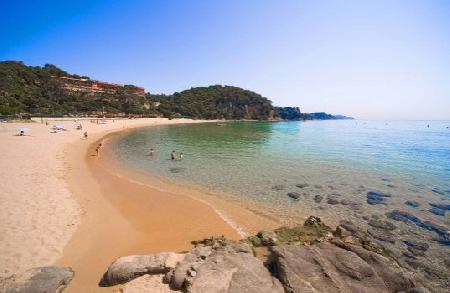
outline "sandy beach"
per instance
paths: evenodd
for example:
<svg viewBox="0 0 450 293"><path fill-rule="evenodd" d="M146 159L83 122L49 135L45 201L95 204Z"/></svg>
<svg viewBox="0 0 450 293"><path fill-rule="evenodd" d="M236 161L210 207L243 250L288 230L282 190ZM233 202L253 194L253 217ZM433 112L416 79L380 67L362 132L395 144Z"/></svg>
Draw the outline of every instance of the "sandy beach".
<svg viewBox="0 0 450 293"><path fill-rule="evenodd" d="M176 123L194 123L202 121L154 119L107 121L104 125L87 121L49 121L49 125L38 123L2 123L1 128L1 169L3 181L0 187L0 201L4 212L0 216L0 249L1 277L22 272L32 267L56 264L73 268L76 273L74 279L68 288L67 292L111 292L112 288L99 288L97 284L102 274L113 260L123 255L188 250L191 246L190 241L214 235L224 235L233 239L240 239L246 231L254 232L261 227L274 227L278 223L273 219L260 215L231 202L220 202L212 196L177 187L168 188L164 183L149 180L143 176L128 173L101 152L99 157L95 157L95 146L108 135L136 127ZM53 124L63 125L67 131L50 132ZM21 126L29 129L25 136L14 135ZM251 224L241 228L234 219L246 219L242 222ZM75 129L78 122L84 126L82 131ZM88 140L82 138L84 130L88 132Z"/></svg>

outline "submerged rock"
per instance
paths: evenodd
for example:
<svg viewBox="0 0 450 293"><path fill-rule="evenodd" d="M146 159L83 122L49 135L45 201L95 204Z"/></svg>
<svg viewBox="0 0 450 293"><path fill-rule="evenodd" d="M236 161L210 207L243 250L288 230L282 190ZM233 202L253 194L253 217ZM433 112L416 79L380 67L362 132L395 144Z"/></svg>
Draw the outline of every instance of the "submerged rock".
<svg viewBox="0 0 450 293"><path fill-rule="evenodd" d="M71 268L63 267L47 266L49 267L39 267L28 270L22 274L13 276L6 279L0 280L0 292L9 293L17 292L24 293L47 293L62 292L74 277L74 273Z"/></svg>
<svg viewBox="0 0 450 293"><path fill-rule="evenodd" d="M370 191L368 192L367 193L367 203L371 205L382 204L386 204L386 197L391 197L391 195L390 194L376 191Z"/></svg>
<svg viewBox="0 0 450 293"><path fill-rule="evenodd" d="M323 196L319 194L317 195L315 195L314 200L316 203L321 203L322 199L323 201Z"/></svg>
<svg viewBox="0 0 450 293"><path fill-rule="evenodd" d="M407 212L398 210L393 210L393 211L386 213L387 217L397 221L401 221L407 223L412 223L424 229L435 232L445 240L449 240L450 238L450 233L447 228L444 227L430 221L423 221L419 218Z"/></svg>
<svg viewBox="0 0 450 293"><path fill-rule="evenodd" d="M276 185L272 187L272 190L279 191L281 191L285 189L285 186L283 185Z"/></svg>
<svg viewBox="0 0 450 293"><path fill-rule="evenodd" d="M327 203L331 205L335 205L340 203L340 200L335 196L328 196L327 199Z"/></svg>
<svg viewBox="0 0 450 293"><path fill-rule="evenodd" d="M373 237L374 239L391 243L395 243L395 235L390 232L387 230L382 231L382 230L370 228L367 231L369 235Z"/></svg>
<svg viewBox="0 0 450 293"><path fill-rule="evenodd" d="M300 199L301 195L300 193L296 192L290 192L286 194L291 198L296 200Z"/></svg>
<svg viewBox="0 0 450 293"><path fill-rule="evenodd" d="M368 221L368 225L370 225L370 226L384 230L388 230L391 231L395 229L396 228L395 225L390 222L373 218Z"/></svg>
<svg viewBox="0 0 450 293"><path fill-rule="evenodd" d="M447 210L446 211L450 210L450 204L443 204L429 203L430 206L443 210Z"/></svg>
<svg viewBox="0 0 450 293"><path fill-rule="evenodd" d="M424 252L428 250L429 246L427 243L421 242L414 240L404 240L406 241L402 241L409 247L407 248L413 248L417 250L424 251Z"/></svg>
<svg viewBox="0 0 450 293"><path fill-rule="evenodd" d="M300 188L304 188L309 186L309 184L304 182L296 184L296 187Z"/></svg>
<svg viewBox="0 0 450 293"><path fill-rule="evenodd" d="M174 168L169 168L169 171L172 173L180 173L186 170L184 169L186 168L176 167L172 167Z"/></svg>
<svg viewBox="0 0 450 293"><path fill-rule="evenodd" d="M410 206L414 208L416 208L420 206L421 205L417 202L415 201L411 201L407 200L409 201L405 201L405 205Z"/></svg>
<svg viewBox="0 0 450 293"><path fill-rule="evenodd" d="M446 193L438 188L432 188L431 191L440 195L446 195L444 194Z"/></svg>
<svg viewBox="0 0 450 293"><path fill-rule="evenodd" d="M442 209L435 207L431 207L433 208L429 209L429 213L430 212L436 215L441 216L445 216L446 211Z"/></svg>

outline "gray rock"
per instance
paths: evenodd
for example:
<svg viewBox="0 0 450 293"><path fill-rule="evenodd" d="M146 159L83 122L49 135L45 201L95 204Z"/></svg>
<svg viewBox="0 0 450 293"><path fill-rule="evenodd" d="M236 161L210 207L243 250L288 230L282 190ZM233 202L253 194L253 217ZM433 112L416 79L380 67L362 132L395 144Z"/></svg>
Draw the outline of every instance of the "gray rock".
<svg viewBox="0 0 450 293"><path fill-rule="evenodd" d="M163 274L169 272L170 269L175 267L177 263L184 259L185 255L176 253L158 253L160 254L146 255L134 255L122 257L119 258L111 264L103 276L99 284L102 287L125 283L144 274Z"/></svg>
<svg viewBox="0 0 450 293"><path fill-rule="evenodd" d="M0 292L5 293L11 293L15 292L26 293L58 293L63 291L74 277L74 273L71 268L50 266L48 267L41 267L33 268L19 275L15 275L0 282Z"/></svg>
<svg viewBox="0 0 450 293"><path fill-rule="evenodd" d="M176 266L173 277L170 284L172 289L176 289L194 293L207 292L215 293L224 292L232 293L249 292L268 292L284 292L283 287L277 279L273 277L261 261L253 256L250 247L244 244L230 241L224 245L218 246L212 249L211 253L207 258L203 260L187 258ZM191 275L186 268L190 267L192 261L197 262L196 275Z"/></svg>
<svg viewBox="0 0 450 293"><path fill-rule="evenodd" d="M357 246L347 244L341 241L337 241L338 245L334 245L330 243L324 243L314 246L300 246L282 245L271 248L274 254L274 265L281 281L285 287L285 291L291 293L300 292L392 292L405 291L415 287L413 281L403 273L401 269L386 258Z"/></svg>

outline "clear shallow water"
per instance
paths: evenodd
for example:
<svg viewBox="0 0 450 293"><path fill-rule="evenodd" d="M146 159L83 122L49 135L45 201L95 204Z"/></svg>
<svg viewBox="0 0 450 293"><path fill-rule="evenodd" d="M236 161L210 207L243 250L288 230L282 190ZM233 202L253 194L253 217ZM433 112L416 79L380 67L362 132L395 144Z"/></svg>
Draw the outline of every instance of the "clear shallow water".
<svg viewBox="0 0 450 293"><path fill-rule="evenodd" d="M282 205L286 202L286 191L295 191L295 185L300 182L307 182L320 190L324 187L344 193L357 195L353 189L362 185L368 188L400 193L405 197L415 193L435 195L448 198L450 194L450 128L450 121L344 121L283 122L274 123L264 122L231 122L220 128L214 123L162 126L136 130L115 138L110 143L114 155L133 168L182 183L193 183L208 188ZM169 157L172 149L184 153L184 161L171 161ZM150 147L156 150L154 157L146 156ZM437 190L444 194L436 194L432 189ZM361 191L360 197L364 197L365 192Z"/></svg>

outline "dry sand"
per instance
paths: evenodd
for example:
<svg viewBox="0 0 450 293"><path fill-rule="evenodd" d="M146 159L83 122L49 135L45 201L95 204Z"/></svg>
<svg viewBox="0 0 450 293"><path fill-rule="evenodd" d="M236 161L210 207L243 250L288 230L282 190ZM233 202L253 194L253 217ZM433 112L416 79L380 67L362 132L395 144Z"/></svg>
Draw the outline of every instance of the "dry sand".
<svg viewBox="0 0 450 293"><path fill-rule="evenodd" d="M168 251L181 251L191 248L190 241L213 235L225 235L236 240L244 230L253 232L262 227L272 227L278 225L276 221L240 207L239 203L221 201L213 196L178 187L174 189L160 182L155 182L137 174L128 173L110 160L106 154L100 153L100 158L93 156L95 145L108 134L136 127L174 123L190 123L202 121L155 119L109 121L105 124L96 124L81 120L83 131L76 130L74 121L50 122L49 127L39 123L2 123L0 127L1 180L0 191L0 203L3 211L0 215L0 261L1 277L21 272L32 267L56 264L72 267L77 273L67 292L93 292L104 291L111 292L111 288L99 288L97 284L102 274L114 259L122 255ZM52 124L63 124L68 131L50 133ZM14 136L18 127L26 127L30 130L25 137ZM84 131L88 131L88 140L81 139ZM237 225L241 220L248 225L242 227Z"/></svg>

